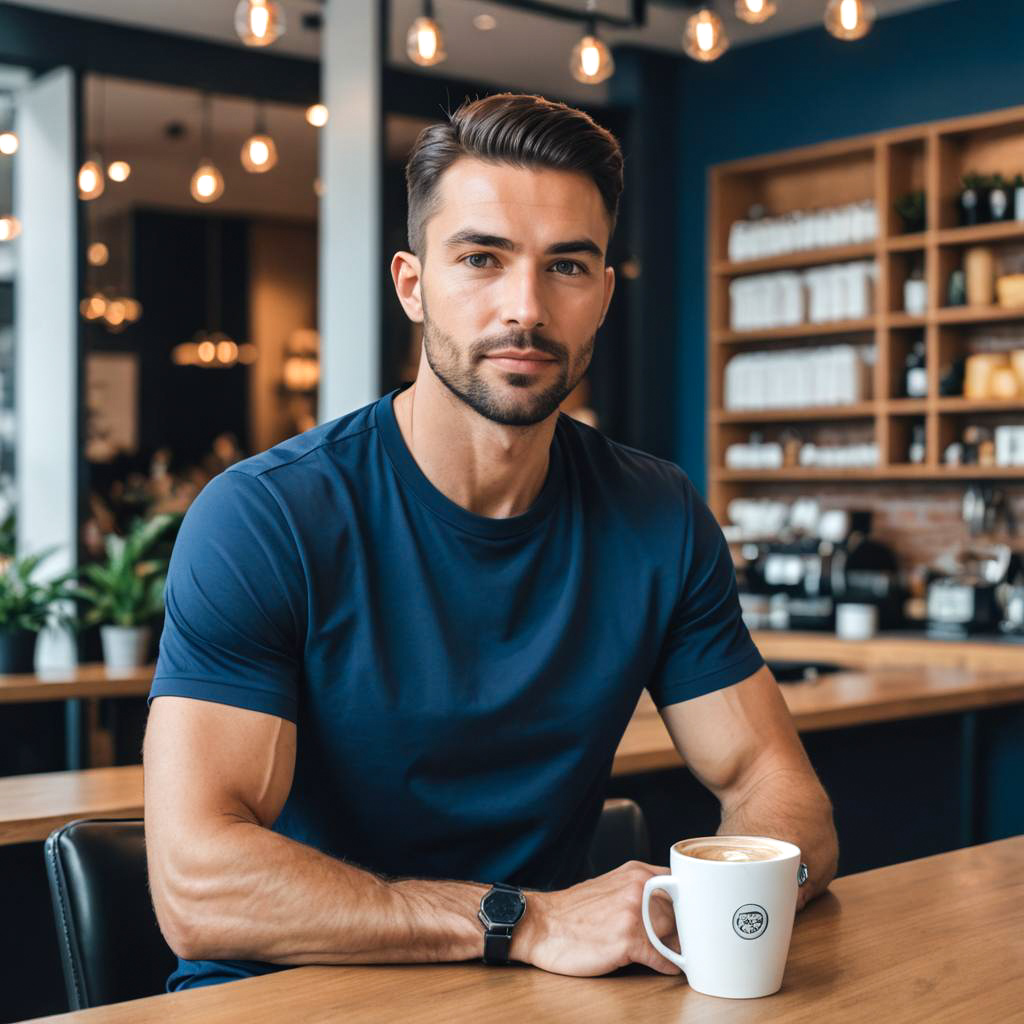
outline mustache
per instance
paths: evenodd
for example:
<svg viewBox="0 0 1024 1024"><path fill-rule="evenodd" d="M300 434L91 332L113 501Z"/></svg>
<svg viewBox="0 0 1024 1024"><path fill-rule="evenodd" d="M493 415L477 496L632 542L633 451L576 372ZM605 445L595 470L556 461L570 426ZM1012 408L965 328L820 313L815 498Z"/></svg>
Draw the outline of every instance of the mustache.
<svg viewBox="0 0 1024 1024"><path fill-rule="evenodd" d="M523 351L534 349L563 362L568 360L568 351L562 343L535 333L520 331L511 331L501 335L482 339L474 343L471 354L474 359L485 358L489 353L506 349L513 349Z"/></svg>

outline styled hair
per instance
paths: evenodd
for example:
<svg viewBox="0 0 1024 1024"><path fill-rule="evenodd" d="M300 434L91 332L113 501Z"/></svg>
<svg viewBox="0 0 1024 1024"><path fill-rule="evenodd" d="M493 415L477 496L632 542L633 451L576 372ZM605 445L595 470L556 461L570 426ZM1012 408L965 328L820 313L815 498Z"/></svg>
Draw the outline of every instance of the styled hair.
<svg viewBox="0 0 1024 1024"><path fill-rule="evenodd" d="M425 259L425 224L437 209L440 176L461 156L527 168L539 168L579 172L591 177L601 196L610 222L609 238L614 230L623 183L623 157L617 138L582 111L537 95L504 93L464 102L446 121L427 126L418 137L405 167L408 201L408 239L411 251L421 259Z"/></svg>

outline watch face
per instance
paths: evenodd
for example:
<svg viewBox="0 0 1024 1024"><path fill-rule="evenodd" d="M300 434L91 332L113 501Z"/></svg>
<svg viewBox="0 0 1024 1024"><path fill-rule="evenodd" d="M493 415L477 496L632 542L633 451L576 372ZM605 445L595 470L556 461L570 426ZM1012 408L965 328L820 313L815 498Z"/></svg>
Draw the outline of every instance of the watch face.
<svg viewBox="0 0 1024 1024"><path fill-rule="evenodd" d="M519 893L497 890L489 893L484 900L483 909L487 917L493 924L504 925L512 925L518 922L525 909L525 900Z"/></svg>

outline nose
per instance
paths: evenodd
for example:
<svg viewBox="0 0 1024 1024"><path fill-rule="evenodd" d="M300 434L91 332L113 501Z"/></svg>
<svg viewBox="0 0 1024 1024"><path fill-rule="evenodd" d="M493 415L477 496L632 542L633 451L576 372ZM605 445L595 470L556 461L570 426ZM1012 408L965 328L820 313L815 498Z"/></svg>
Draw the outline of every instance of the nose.
<svg viewBox="0 0 1024 1024"><path fill-rule="evenodd" d="M517 327L523 330L542 329L550 321L544 294L543 279L538 277L537 271L531 267L522 267L507 272L505 289L502 299L501 320L506 327Z"/></svg>

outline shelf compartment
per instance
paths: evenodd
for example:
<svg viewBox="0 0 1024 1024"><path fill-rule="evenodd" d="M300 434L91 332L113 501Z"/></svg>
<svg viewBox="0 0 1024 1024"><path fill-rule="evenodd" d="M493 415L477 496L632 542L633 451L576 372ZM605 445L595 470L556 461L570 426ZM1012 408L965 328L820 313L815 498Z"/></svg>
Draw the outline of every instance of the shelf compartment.
<svg viewBox="0 0 1024 1024"><path fill-rule="evenodd" d="M875 257L878 248L874 241L843 246L797 251L776 256L736 262L722 261L715 264L712 269L715 275L723 277L737 277L751 274L798 268L802 268Z"/></svg>
<svg viewBox="0 0 1024 1024"><path fill-rule="evenodd" d="M936 323L948 325L962 325L994 323L1018 320L1024 320L1024 307L1008 308L997 306L988 307L980 306L960 306L956 307L941 307L932 315Z"/></svg>
<svg viewBox="0 0 1024 1024"><path fill-rule="evenodd" d="M725 330L712 332L713 341L724 344L740 344L745 342L813 338L820 336L832 336L840 334L856 334L874 332L877 319L873 316L856 320L834 321L818 324L803 324L770 329L747 331L737 331ZM1019 315L1024 316L1024 311Z"/></svg>
<svg viewBox="0 0 1024 1024"><path fill-rule="evenodd" d="M957 246L1020 240L1024 241L1024 221L1002 221L971 226L949 228L935 232L935 242L941 246Z"/></svg>
<svg viewBox="0 0 1024 1024"><path fill-rule="evenodd" d="M877 407L873 401L847 405L842 405L756 410L713 410L712 415L713 422L725 424L741 423L786 423L790 421L827 421L839 419L872 419L876 414Z"/></svg>
<svg viewBox="0 0 1024 1024"><path fill-rule="evenodd" d="M936 468L927 466L898 465L866 469L828 469L731 470L721 469L711 471L711 478L717 483L754 483L855 482L872 483L880 480L941 482L948 481L1002 479L1017 479L1024 483L1024 467L995 467L969 466Z"/></svg>

